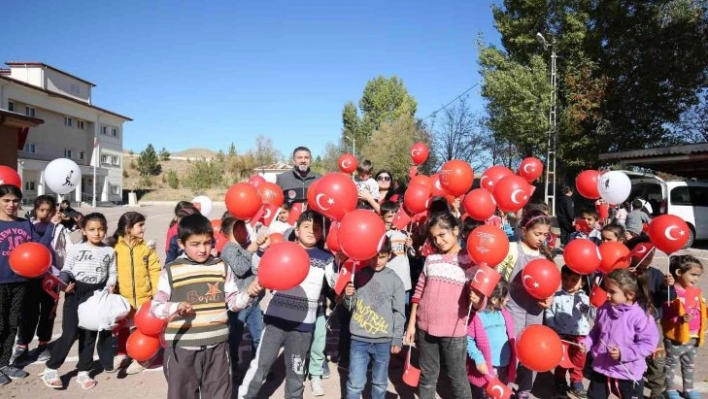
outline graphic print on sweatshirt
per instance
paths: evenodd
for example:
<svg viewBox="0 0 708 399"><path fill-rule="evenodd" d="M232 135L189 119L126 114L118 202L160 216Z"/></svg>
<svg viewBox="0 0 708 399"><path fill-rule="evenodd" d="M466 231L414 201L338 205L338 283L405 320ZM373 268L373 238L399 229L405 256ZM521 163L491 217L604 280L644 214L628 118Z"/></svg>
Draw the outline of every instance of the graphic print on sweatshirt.
<svg viewBox="0 0 708 399"><path fill-rule="evenodd" d="M99 279L102 273L105 273L106 265L110 264L111 260L111 254L105 254L99 265L95 269L95 273L83 271L78 271L75 275L75 279L79 281L91 284L96 284L100 282ZM91 250L80 250L75 259L76 264L81 263L92 262L95 260Z"/></svg>
<svg viewBox="0 0 708 399"><path fill-rule="evenodd" d="M388 324L385 318L380 315L377 310L386 304L386 296L382 291L381 283L371 279L367 284L368 296L372 303L368 304L364 303L362 299L357 298L356 303L356 309L352 317L357 324L369 334L373 335L380 334L386 334L388 330Z"/></svg>
<svg viewBox="0 0 708 399"><path fill-rule="evenodd" d="M22 244L27 242L31 242L32 238L28 231L24 229L20 228L10 228L0 232L0 248L5 248L5 241L7 241L7 249L2 251L1 255L4 257L9 256L13 249Z"/></svg>

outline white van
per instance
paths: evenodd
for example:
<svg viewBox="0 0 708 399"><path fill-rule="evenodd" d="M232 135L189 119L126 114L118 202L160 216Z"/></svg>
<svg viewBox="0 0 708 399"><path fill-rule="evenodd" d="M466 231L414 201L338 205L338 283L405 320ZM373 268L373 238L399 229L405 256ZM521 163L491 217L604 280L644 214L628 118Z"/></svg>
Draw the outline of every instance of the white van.
<svg viewBox="0 0 708 399"><path fill-rule="evenodd" d="M657 216L661 214L672 214L680 217L687 222L691 230L691 234L686 247L692 246L694 240L708 239L708 182L685 180L665 180L653 174L629 171L621 171L629 177L632 182L632 189L629 201L638 197L649 202L653 212L652 216Z"/></svg>

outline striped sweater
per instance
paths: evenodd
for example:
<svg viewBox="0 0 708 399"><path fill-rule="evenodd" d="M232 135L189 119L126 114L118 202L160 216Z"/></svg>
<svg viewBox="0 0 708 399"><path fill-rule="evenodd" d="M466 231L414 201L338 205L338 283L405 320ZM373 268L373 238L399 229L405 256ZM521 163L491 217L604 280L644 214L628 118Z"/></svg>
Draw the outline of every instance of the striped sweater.
<svg viewBox="0 0 708 399"><path fill-rule="evenodd" d="M201 264L184 256L178 258L162 270L158 283L158 291L152 301L151 313L158 318L170 320L165 332L165 340L172 345L186 349L197 349L204 346L213 346L228 340L227 308L235 312L251 305L252 301L245 291L239 292L233 272L218 258L212 258ZM190 303L196 315L182 317L176 314L180 302Z"/></svg>
<svg viewBox="0 0 708 399"><path fill-rule="evenodd" d="M468 283L470 279L470 273L474 271L472 261L469 255L459 253L454 255L432 254L428 256L416 285L414 294L411 301L418 304L416 319L417 328L425 331L432 336L441 337L464 337L467 333L466 318L469 305L469 296Z"/></svg>
<svg viewBox="0 0 708 399"><path fill-rule="evenodd" d="M65 285L72 280L83 283L90 284L99 284L104 283L108 286L116 286L116 260L115 251L112 247L104 245L98 246L86 242L71 246L67 251L65 263L59 277Z"/></svg>

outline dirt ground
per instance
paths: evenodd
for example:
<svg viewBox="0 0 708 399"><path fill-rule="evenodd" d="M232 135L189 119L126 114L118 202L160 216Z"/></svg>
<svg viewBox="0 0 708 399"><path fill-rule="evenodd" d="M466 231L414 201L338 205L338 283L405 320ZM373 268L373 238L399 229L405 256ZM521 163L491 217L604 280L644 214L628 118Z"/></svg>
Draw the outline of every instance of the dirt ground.
<svg viewBox="0 0 708 399"><path fill-rule="evenodd" d="M157 365L139 375L127 376L121 373L112 375L101 373L96 376L98 384L93 390L83 391L75 382L76 349L72 349L71 356L60 370L66 389L57 391L45 387L37 375L43 370L44 366L37 362L26 365L24 369L32 374L27 379L13 382L5 387L0 387L0 398L31 398L35 399L69 397L73 399L86 398L98 399L119 397L124 398L138 397L146 399L166 397L167 387L161 366ZM109 221L109 233L113 232L120 214L129 210L136 210L146 215L148 220L146 238L156 240L158 253L164 260L164 247L167 228L172 216L173 205L166 204L131 208L120 207L110 208L103 208L95 210L105 214ZM412 399L418 397L414 392L401 381L403 361L403 357L395 357L391 359L387 399L400 398ZM283 398L284 369L281 357L276 363L273 374L267 381L261 392L260 398ZM326 392L325 398L340 398L345 387L347 371L342 368L338 369L335 363L330 363L331 378L324 380ZM704 347L699 350L696 368L696 388L708 399L708 350ZM533 393L539 398L553 398L552 377L547 373L538 376ZM328 334L328 355L336 359L338 330L336 323L332 323L332 329ZM250 360L250 337L245 337L241 345L241 360ZM708 263L708 249L691 249L690 252ZM451 398L446 389L447 381L442 379L439 384L439 398ZM666 270L667 259L664 255L655 257L654 265L662 270ZM61 332L61 311L55 321L54 338L58 338ZM215 205L211 218L218 218L224 210L223 206ZM703 292L708 292L708 275L704 275L700 282ZM305 390L305 398L315 398L311 394L308 380ZM86 214L93 209L79 209ZM562 263L562 257L558 257L558 261ZM96 370L100 368L96 362ZM267 305L267 300L261 304Z"/></svg>

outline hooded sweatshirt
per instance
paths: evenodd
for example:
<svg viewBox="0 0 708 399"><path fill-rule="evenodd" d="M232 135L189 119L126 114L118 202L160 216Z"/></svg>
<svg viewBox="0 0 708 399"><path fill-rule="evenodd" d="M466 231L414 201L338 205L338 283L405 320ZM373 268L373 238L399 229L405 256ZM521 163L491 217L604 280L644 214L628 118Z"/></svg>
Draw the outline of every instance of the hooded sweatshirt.
<svg viewBox="0 0 708 399"><path fill-rule="evenodd" d="M646 369L646 362L645 358L653 353L659 343L659 336L657 327L653 317L649 315L636 303L630 305L626 304L615 306L608 302L599 308L595 324L583 342L586 348L590 349L593 359L593 370L608 377L624 380L640 381ZM608 346L618 347L620 354L620 360L613 360L608 351Z"/></svg>
<svg viewBox="0 0 708 399"><path fill-rule="evenodd" d="M31 242L38 242L50 249L54 231L54 224L48 225L43 236L38 234L33 223L26 219L19 218L12 221L0 221L0 284L16 283L28 281L28 279L17 274L11 269L9 262L9 256L11 251L16 247L24 243Z"/></svg>
<svg viewBox="0 0 708 399"><path fill-rule="evenodd" d="M377 273L371 266L363 269L355 275L356 291L354 295L345 297L344 306L352 311L352 316L349 329L353 340L371 343L385 343L390 342L392 346L402 346L402 341L405 319L405 292L403 284L396 272L387 267Z"/></svg>

